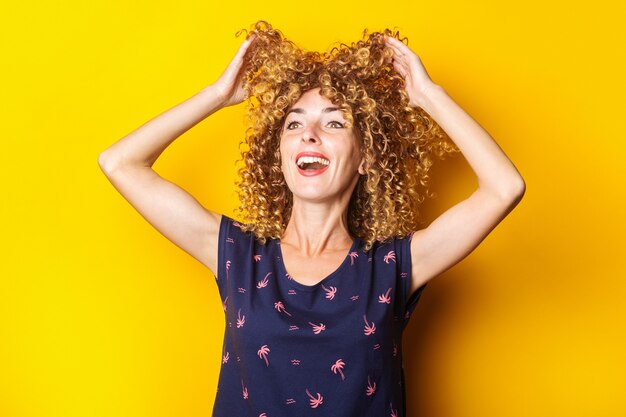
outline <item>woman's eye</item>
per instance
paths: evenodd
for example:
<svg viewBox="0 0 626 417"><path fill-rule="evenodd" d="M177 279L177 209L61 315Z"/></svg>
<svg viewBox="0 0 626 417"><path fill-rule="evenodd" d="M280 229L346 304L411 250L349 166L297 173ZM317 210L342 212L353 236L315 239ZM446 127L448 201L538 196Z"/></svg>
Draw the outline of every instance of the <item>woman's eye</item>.
<svg viewBox="0 0 626 417"><path fill-rule="evenodd" d="M296 121L293 121L286 124L286 130L291 130L295 129L299 127L300 123ZM342 128L345 126L340 122L336 121L332 121L328 123L328 126L334 128Z"/></svg>

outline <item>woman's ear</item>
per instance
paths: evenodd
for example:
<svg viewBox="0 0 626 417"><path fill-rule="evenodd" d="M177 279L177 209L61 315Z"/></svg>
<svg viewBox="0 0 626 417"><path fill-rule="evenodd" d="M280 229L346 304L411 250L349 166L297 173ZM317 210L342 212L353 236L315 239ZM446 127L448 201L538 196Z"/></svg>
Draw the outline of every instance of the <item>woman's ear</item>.
<svg viewBox="0 0 626 417"><path fill-rule="evenodd" d="M365 158L362 158L361 162L358 168L358 171L360 175L365 175L366 173L366 167Z"/></svg>

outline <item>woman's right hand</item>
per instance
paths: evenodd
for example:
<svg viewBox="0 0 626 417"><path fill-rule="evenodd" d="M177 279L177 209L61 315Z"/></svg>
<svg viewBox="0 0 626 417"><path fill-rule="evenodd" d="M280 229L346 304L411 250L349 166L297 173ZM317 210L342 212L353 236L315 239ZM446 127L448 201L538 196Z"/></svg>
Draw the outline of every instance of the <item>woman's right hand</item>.
<svg viewBox="0 0 626 417"><path fill-rule="evenodd" d="M245 54L251 44L255 40L255 35L252 35L241 44L236 54L222 74L213 85L218 95L222 100L222 105L225 107L235 105L241 103L246 97L246 93L243 87L243 67Z"/></svg>

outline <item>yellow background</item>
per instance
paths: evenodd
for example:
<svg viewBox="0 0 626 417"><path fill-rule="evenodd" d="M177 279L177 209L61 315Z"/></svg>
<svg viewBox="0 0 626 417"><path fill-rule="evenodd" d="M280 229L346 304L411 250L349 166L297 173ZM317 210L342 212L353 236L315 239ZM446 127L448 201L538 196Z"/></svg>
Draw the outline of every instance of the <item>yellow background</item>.
<svg viewBox="0 0 626 417"><path fill-rule="evenodd" d="M522 173L528 187L523 201L470 256L431 282L423 294L404 339L409 416L449 417L528 416L617 416L626 414L626 305L624 144L625 84L624 11L617 2L481 1L327 2L110 1L96 3L77 1L3 4L0 14L2 135L0 157L2 240L0 271L0 417L169 416L210 416L217 384L224 321L214 277L206 268L161 236L115 190L97 166L98 153L158 114L185 100L218 78L242 40L234 32L264 18L303 48L323 50L335 42L359 40L363 29L399 28L432 77L492 135ZM219 112L190 130L166 150L154 167L159 174L183 187L209 209L232 216L238 203L233 184L239 142L244 132L244 105ZM433 168L433 189L440 197L426 202L423 213L428 223L450 206L469 196L478 183L461 154Z"/></svg>

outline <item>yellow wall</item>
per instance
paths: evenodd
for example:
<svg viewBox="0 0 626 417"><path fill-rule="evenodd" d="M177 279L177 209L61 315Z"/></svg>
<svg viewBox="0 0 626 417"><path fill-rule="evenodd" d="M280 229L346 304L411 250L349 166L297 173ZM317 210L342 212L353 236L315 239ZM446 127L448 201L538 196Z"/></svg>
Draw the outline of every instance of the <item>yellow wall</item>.
<svg viewBox="0 0 626 417"><path fill-rule="evenodd" d="M520 170L528 187L523 201L472 255L430 283L419 303L405 337L409 416L449 417L554 416L612 416L625 415L626 321L625 212L624 136L625 86L624 9L604 0L590 4L531 0L517 3L498 1L309 2L125 1L92 2L74 1L3 4L0 14L2 77L0 162L2 238L0 273L0 415L4 417L210 416L220 369L223 315L213 275L199 263L162 237L116 192L97 166L98 153L157 114L183 101L217 78L241 42L234 32L264 18L304 48L325 49L333 42L358 40L364 28L400 27L436 82L488 130ZM208 208L232 216L237 203L234 186L237 145L244 132L244 106L217 113L180 137L154 165L158 173L186 189ZM478 184L461 154L433 169L433 186L440 198L427 201L424 213L429 221L471 193Z"/></svg>

